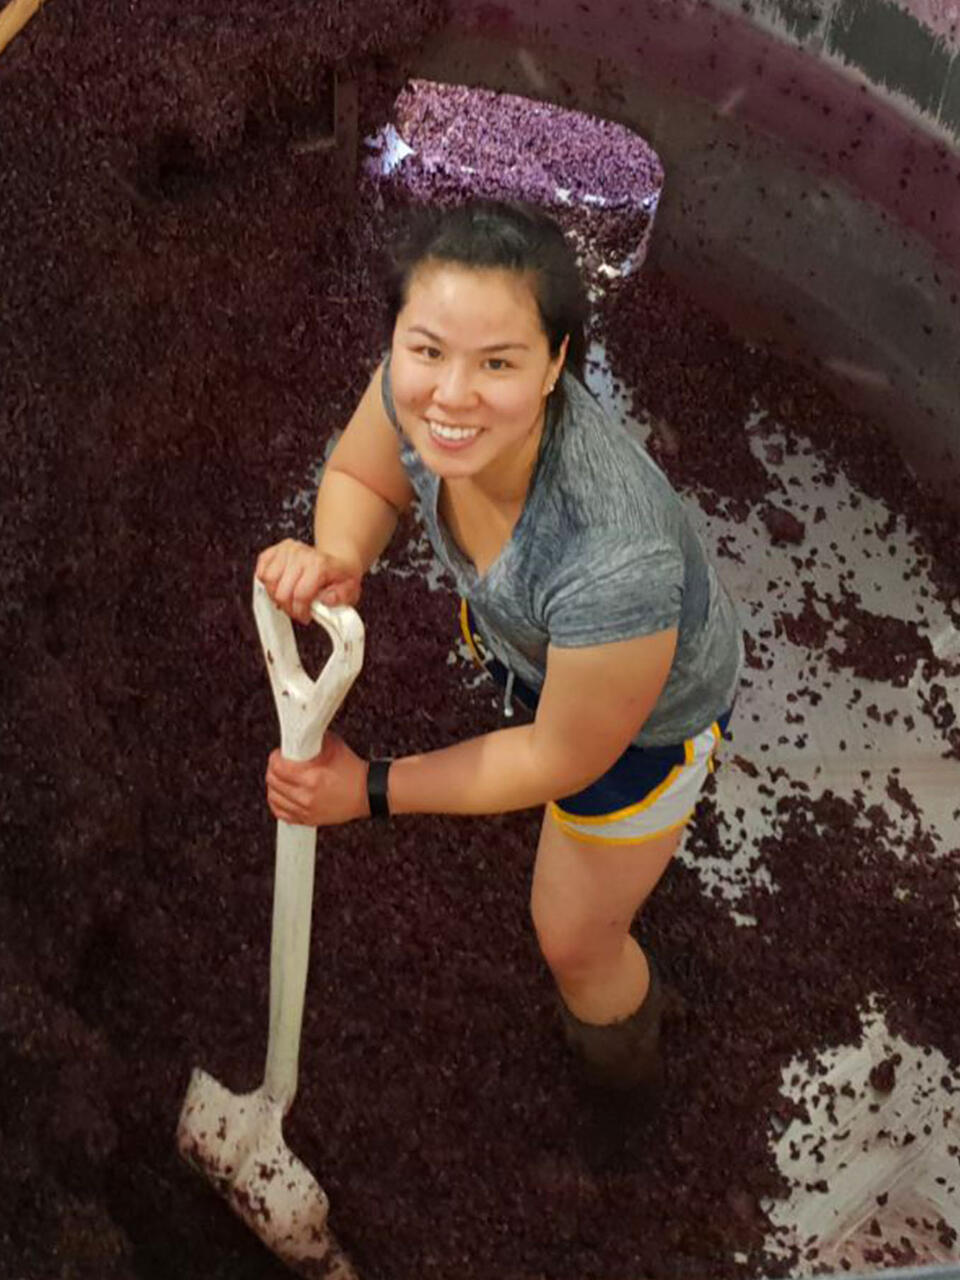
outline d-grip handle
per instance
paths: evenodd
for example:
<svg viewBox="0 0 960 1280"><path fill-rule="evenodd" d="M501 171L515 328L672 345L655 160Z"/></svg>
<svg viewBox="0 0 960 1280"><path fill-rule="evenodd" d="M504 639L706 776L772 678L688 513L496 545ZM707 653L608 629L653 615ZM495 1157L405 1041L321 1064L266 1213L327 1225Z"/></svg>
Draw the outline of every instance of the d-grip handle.
<svg viewBox="0 0 960 1280"><path fill-rule="evenodd" d="M321 750L324 734L361 669L364 650L364 626L357 612L350 606L326 607L316 600L311 605L311 618L326 631L332 641L333 651L315 682L308 676L301 663L291 620L272 600L264 584L255 577L253 589L253 608L280 723L282 755L294 760L312 759Z"/></svg>

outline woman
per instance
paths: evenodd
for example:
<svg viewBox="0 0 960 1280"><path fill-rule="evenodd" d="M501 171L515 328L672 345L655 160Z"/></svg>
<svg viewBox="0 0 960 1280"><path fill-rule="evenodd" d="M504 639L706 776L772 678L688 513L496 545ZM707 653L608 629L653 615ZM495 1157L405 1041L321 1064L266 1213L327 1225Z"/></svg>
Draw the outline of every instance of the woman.
<svg viewBox="0 0 960 1280"><path fill-rule="evenodd" d="M544 805L530 905L539 945L557 984L566 1035L594 1083L651 1097L662 1079L659 1034L664 998L658 973L629 931L680 842L733 701L743 649L733 606L709 564L677 494L637 441L604 414L583 384L587 299L573 252L557 225L538 209L515 203L474 201L451 211L418 217L395 254L390 296L391 345L327 464L317 498L314 548L288 540L261 553L256 571L279 607L306 622L311 601L355 603L363 576L390 540L399 516L417 496L436 553L457 581L467 639L483 646L489 671L504 684L507 715L515 697L535 711L534 719L424 754L368 764L331 732L320 758L296 764L274 752L267 773L268 802L275 816L291 823L323 825L390 813L489 814Z"/></svg>

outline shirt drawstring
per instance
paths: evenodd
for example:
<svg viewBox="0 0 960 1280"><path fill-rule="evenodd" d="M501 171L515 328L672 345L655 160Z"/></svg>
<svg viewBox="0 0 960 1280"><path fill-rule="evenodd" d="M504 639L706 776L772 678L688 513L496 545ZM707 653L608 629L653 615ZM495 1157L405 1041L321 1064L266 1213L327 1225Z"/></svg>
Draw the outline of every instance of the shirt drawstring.
<svg viewBox="0 0 960 1280"><path fill-rule="evenodd" d="M507 718L512 718L514 714L514 708L512 704L512 697L515 680L515 673L508 666L503 706L503 715Z"/></svg>

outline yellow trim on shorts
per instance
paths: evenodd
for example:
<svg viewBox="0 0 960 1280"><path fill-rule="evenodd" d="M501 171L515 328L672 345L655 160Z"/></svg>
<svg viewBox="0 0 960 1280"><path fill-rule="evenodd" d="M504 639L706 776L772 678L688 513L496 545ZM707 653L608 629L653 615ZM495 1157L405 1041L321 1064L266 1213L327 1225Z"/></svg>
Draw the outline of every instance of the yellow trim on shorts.
<svg viewBox="0 0 960 1280"><path fill-rule="evenodd" d="M460 615L460 621L462 636L469 648L472 656L478 666L486 671L485 665L480 655L469 626L469 619L468 604L466 598L461 598Z"/></svg>
<svg viewBox="0 0 960 1280"><path fill-rule="evenodd" d="M688 765L689 761L681 765L675 765L665 779L640 802L607 814L594 816L583 816L566 812L555 802L551 802L551 807L560 816L558 820L574 822L585 825L606 825L637 814L652 806L671 785L675 779Z"/></svg>
<svg viewBox="0 0 960 1280"><path fill-rule="evenodd" d="M608 814L595 816L584 816L567 813L552 801L552 807L562 820L570 821L585 825L603 825L612 823L639 813L652 806L672 784L680 773L694 762L694 743L692 738L684 741L685 760L683 764L675 765L665 779L641 801Z"/></svg>
<svg viewBox="0 0 960 1280"><path fill-rule="evenodd" d="M716 721L711 724L710 729L713 734L715 741L714 746L710 753L707 763L707 769L709 773L715 772L715 760L716 750L722 740L722 732L720 729L719 723Z"/></svg>
<svg viewBox="0 0 960 1280"><path fill-rule="evenodd" d="M553 814L551 815L564 834L577 841L588 844L614 846L620 846L634 844L643 844L680 830L686 826L694 812L693 808L681 820L660 830L640 836L620 837L597 835L581 832L570 829Z"/></svg>
<svg viewBox="0 0 960 1280"><path fill-rule="evenodd" d="M685 760L683 764L674 766L666 778L641 801L635 804L604 815L586 816L568 813L560 808L556 802L551 802L550 807L556 820L562 825L569 821L579 825L600 826L607 825L635 815L651 807L670 787L682 770L695 763L694 750L695 739L691 738L684 741ZM714 766L714 752L722 737L719 725L716 721L709 727L716 741L707 760L707 770L712 773ZM601 837L582 837L588 839L604 839ZM607 842L613 842L614 838L609 837ZM668 831L675 828L664 828Z"/></svg>

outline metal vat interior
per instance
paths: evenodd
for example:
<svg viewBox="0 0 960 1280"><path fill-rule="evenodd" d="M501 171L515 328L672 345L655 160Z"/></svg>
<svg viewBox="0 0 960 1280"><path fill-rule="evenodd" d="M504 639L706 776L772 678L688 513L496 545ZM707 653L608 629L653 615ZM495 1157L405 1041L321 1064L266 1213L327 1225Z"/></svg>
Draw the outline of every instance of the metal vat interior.
<svg viewBox="0 0 960 1280"><path fill-rule="evenodd" d="M955 231L960 206L956 145L927 118L844 73L819 55L824 23L846 11L840 3L817 11L785 4L805 31L796 40L739 7L545 0L533 10L519 0L493 5L450 0L450 23L404 60L398 79L408 74L545 98L625 122L651 141L666 164L667 181L649 261L683 282L685 287L747 336L777 342L895 434L906 461L955 500L960 421L952 390L957 385L960 309L956 304L960 252ZM735 920L744 882L763 874L750 862L758 843L776 836L774 807L798 786L886 808L896 830L909 834L916 822L937 832L942 851L960 846L955 760L943 758L943 743L919 710L935 679L918 674L908 687L879 686L850 668L821 675L829 697L808 706L803 646L772 642L743 697L734 742L734 758L720 772L717 805L729 824L721 858L684 855L702 881L705 895L720 892ZM924 1220L940 1219L959 1227L954 1193L956 1127L948 1091L958 1087L955 1070L892 1035L867 1004L862 1008L863 1042L839 1045L819 1062L819 1073L797 1064L783 1094L810 1103L825 1081L838 1101L828 1131L819 1117L787 1126L781 1136L784 1175L795 1193L772 1214L787 1240L818 1236L819 1251L806 1267L858 1269L876 1217L883 1238L909 1235L925 1262L924 1279L956 1269L939 1268L957 1247ZM925 594L924 565L903 528L888 533L883 558L874 555L871 526L886 524L891 515L882 502L864 499L842 478L825 488L816 450L790 453L772 425L755 439L759 455L798 510L823 505L823 523L809 522L806 552L812 545L822 554L809 579L824 596L841 595L846 574L870 610L909 620L922 616L924 630L940 660L960 658L950 614ZM88 486L82 492L95 510L91 580L101 587L97 560L100 519L124 569L109 578L111 608L139 567L124 559L130 528L142 534L139 509L146 509L154 479L181 478L187 494L204 464L216 471L232 455L234 421L205 434L192 402L211 412L199 379L185 395L191 426L170 444L159 404L168 390L171 402L179 375L201 367L193 351L183 351L169 384L160 377L151 403L158 410L158 428L131 442L122 413L152 389L128 385L120 371L109 369L119 393L95 400L95 413L77 420L107 458L116 449L117 474L139 486L114 501L96 468L88 468L68 409L52 434L55 464L40 473L49 479L65 454ZM101 682L93 690L94 722L109 724L109 758L139 769L128 807L105 805L111 820L122 808L123 833L104 854L99 829L69 852L74 873L86 873L90 886L132 894L143 884L153 894L164 826L154 815L167 812L141 776L154 772L153 756L124 755L117 744L139 739L139 689L144 642L133 629L129 649L91 626L89 647L104 642L87 672ZM202 222L207 177L182 134L162 133L159 175L118 164L116 154L96 190L105 203L116 203L129 259L105 236L104 269L118 276L137 260L130 246L140 233L148 241L167 218L174 228L196 208L206 234L212 222ZM803 611L802 579L791 548L773 546L758 520L733 521L704 510L698 517L709 544L732 552L719 564L745 609L749 630L764 644L787 616ZM98 982L77 985L126 992L97 949L101 938L114 954L141 959L117 921L120 908L84 900L85 927L58 949L81 958ZM239 359L232 369L237 420L248 432L241 442L251 511L260 511L252 492L273 442L263 425L281 379L271 384L269 398ZM168 664L168 684L184 684L197 654L221 662L225 645L238 652L237 632L224 621L237 599L208 601L182 619L190 659ZM60 613L56 595L42 603L52 653L37 656L51 689L65 672L74 623L79 634L86 622L80 572L66 565ZM157 366L175 347L177 310L164 292L162 255L154 259L153 292L128 313L148 327L161 311L166 328L151 329ZM237 302L251 262L233 263L208 288L223 347L249 354L256 345L230 347L235 316L224 320L223 302L236 306L240 329L249 310L249 298ZM201 983L182 981L176 1035L160 1072L178 1069L203 1015L197 992ZM48 351L41 342L32 354L32 363L70 378L69 357L96 352L94 315L75 345L62 344L55 317ZM179 943L160 928L161 913L149 915L142 931L168 968L157 984L161 1022L167 1019L171 975L176 975ZM76 721L65 713L54 777L71 783L82 770L69 755L85 704L81 679L71 685ZM171 858L172 872L163 874L164 909L196 922L194 895L176 888L177 879L189 884L195 867ZM177 1182L152 1151L144 1197L194 1205L194 1189L172 1189ZM345 78L337 101L337 137L349 172L356 149L355 101ZM247 1024L234 1037L237 1062L255 1048L248 987L226 987L225 1020L242 1008ZM251 852L242 882L233 876L224 889L231 903L260 906L262 865ZM299 458L310 424L285 404L287 443L274 455ZM59 899L28 865L11 875L11 884L28 883L27 904L42 902L45 891L53 914ZM171 1098L156 1086L142 1110L142 1134L163 1125L162 1108ZM631 412L622 391L606 376L602 358L594 386L615 412ZM87 1087L101 1060L125 1074L83 1025L78 1043L88 1045ZM347 1114L356 1080L323 1081L332 1087L326 1104ZM325 1017L343 991L328 990L329 1008L313 1003L311 1046L323 1045ZM359 935L361 921L329 920L324 942L341 930L341 956ZM921 817L897 813L889 789L894 770ZM20 372L27 387L11 421L15 428L33 409L31 360ZM867 1086L872 1073L889 1069L895 1055L898 1087L887 1095ZM312 137L312 123L295 142L293 154L330 150L331 137ZM357 1043L364 1043L352 1016L352 987L336 1012ZM824 1175L820 1145L831 1137L828 1200L814 1186ZM212 860L205 829L194 845L198 875ZM110 1010L84 990L93 1023L110 1025ZM349 1131L331 1134L347 1167L354 1153ZM146 1213L132 1188L123 1227ZM176 234L154 241L182 267ZM770 725L796 724L801 700L803 731L771 734ZM114 1158L105 1124L104 1153L92 1165L98 1172ZM27 965L25 991L50 994ZM193 961L204 972L231 967L221 958ZM282 511L302 513L311 495L298 494ZM348 888L356 886L335 855L328 862ZM212 244L216 253L218 226L197 256L198 268ZM73 304L82 291L65 270ZM180 536L191 521L181 512L174 532ZM49 194L36 173L31 193ZM220 731L209 711L208 742ZM302 338L304 315L297 315L295 345ZM152 954L140 974L155 976ZM301 1096L308 1104L315 1096L306 1081ZM111 710L109 721L101 716L97 698ZM314 1137L308 1123L299 1136L309 1143ZM368 1205L354 1185L353 1204ZM74 509L82 521L87 512L78 500ZM37 421L49 428L52 410ZM48 687L37 680L38 702ZM254 673L250 686L258 688L262 673ZM183 730L174 720L171 742Z"/></svg>

